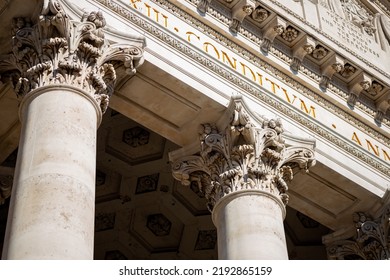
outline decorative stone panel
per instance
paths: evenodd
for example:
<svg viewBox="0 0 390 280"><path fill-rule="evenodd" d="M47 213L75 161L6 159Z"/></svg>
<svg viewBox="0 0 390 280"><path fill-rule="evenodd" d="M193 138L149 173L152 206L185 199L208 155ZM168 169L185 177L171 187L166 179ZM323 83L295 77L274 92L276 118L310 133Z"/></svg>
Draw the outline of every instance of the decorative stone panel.
<svg viewBox="0 0 390 280"><path fill-rule="evenodd" d="M195 246L195 250L211 250L215 248L217 240L217 234L216 230L203 230L199 231L197 239Z"/></svg>
<svg viewBox="0 0 390 280"><path fill-rule="evenodd" d="M280 36L285 40L288 42L293 42L298 36L300 32L298 30L291 26L288 26L282 33Z"/></svg>
<svg viewBox="0 0 390 280"><path fill-rule="evenodd" d="M99 170L97 170L96 173L96 184L95 182L96 187L104 185L106 181L106 175L103 171Z"/></svg>
<svg viewBox="0 0 390 280"><path fill-rule="evenodd" d="M312 57L319 61L321 60L327 56L329 52L326 48L321 45L317 45L311 54Z"/></svg>
<svg viewBox="0 0 390 280"><path fill-rule="evenodd" d="M152 231L153 234L157 236L164 236L169 235L172 223L162 214L152 214L154 215L149 215L147 218L147 223L146 225L149 230Z"/></svg>
<svg viewBox="0 0 390 280"><path fill-rule="evenodd" d="M150 135L149 131L146 130L138 126L132 128L124 130L123 132L123 136L122 141L134 148L148 144Z"/></svg>
<svg viewBox="0 0 390 280"><path fill-rule="evenodd" d="M0 205L4 204L5 200L10 197L12 189L13 180L13 176L9 175L0 175Z"/></svg>
<svg viewBox="0 0 390 280"><path fill-rule="evenodd" d="M159 177L159 173L154 174L145 176L139 177L137 181L136 191L135 192L136 194L140 194L149 192L156 191L157 189Z"/></svg>
<svg viewBox="0 0 390 280"><path fill-rule="evenodd" d="M113 229L115 225L115 221L116 213L98 213L95 218L95 232L99 232L101 231Z"/></svg>

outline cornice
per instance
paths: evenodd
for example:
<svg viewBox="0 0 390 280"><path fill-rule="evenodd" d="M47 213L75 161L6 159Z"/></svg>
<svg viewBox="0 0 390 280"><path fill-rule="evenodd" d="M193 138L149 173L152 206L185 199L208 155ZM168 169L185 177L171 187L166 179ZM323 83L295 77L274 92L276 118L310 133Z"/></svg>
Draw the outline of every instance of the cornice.
<svg viewBox="0 0 390 280"><path fill-rule="evenodd" d="M238 54L242 57L250 61L267 73L274 75L284 82L310 99L317 102L324 107L338 116L348 121L352 125L377 139L381 140L380 142L386 145L390 145L389 139L384 135L374 130L370 127L332 103L276 68L262 60L261 58L230 40L220 33L212 29L205 24L194 18L168 1L160 0L150 0L163 8L173 13L203 33L222 43L225 47ZM272 46L269 52L283 60L289 65L291 61L290 57ZM301 71L314 81L319 82L321 78L318 74L313 73L310 69L301 66ZM349 94L341 90L334 85L330 85L329 90L333 92L346 101ZM376 111L359 102L355 106L374 118ZM242 35L258 45L261 39L246 29ZM212 15L214 11L216 16L223 16L223 15L210 7L209 10ZM384 119L382 123L390 125L390 120ZM190 2L197 2L193 0L186 0ZM223 18L221 21L226 22Z"/></svg>
<svg viewBox="0 0 390 280"><path fill-rule="evenodd" d="M300 84L303 88L307 88L305 86L294 80L276 68L265 62L256 55L249 52L245 49L231 41L223 35L211 29L210 27L195 19L191 19L188 23L193 25L202 32L223 43L228 48L244 57L243 58L261 60L266 66L265 71L269 73L277 73L278 77L285 77L284 81L291 86L290 80L294 83ZM257 45L261 43L261 38L256 34L245 28L245 25L242 25L239 30L239 33L247 39ZM319 83L321 79L321 76L303 65L300 65L300 72L313 81ZM286 54L274 47L272 47L268 52L286 63L286 65L290 65L292 58ZM227 16L215 9L210 5L208 13L227 26L230 19ZM330 91L346 102L348 98L349 94L336 86L332 84L328 86L328 91ZM374 119L375 118L376 110L361 102L357 102L354 108L358 108L365 113ZM171 11L174 12L179 9L174 5L166 1L158 0L151 0L162 7ZM311 100L324 99L309 89L305 89L308 93L307 97L313 96ZM390 126L390 120L385 117L381 123ZM183 18L184 14L188 14L183 11L178 14L182 19L187 20L187 16ZM359 122L355 117L351 123L349 124L354 125ZM196 0L185 0L196 6ZM388 146L390 143L388 141L382 142ZM328 101L331 106L333 104ZM363 129L359 125L358 128ZM300 19L299 15L296 16ZM324 105L322 102L319 103Z"/></svg>
<svg viewBox="0 0 390 280"><path fill-rule="evenodd" d="M112 2L111 0L95 0L105 6L109 9L135 24L141 29L162 41L184 55L190 58L217 75L222 77L247 93L303 126L320 137L339 147L346 152L387 176L390 176L390 170L385 162L380 159L376 159L366 151L356 145L351 144L349 141L333 134L329 129L322 126L316 121L307 117L301 112L292 109L270 94L263 94L267 90L261 89L252 82L242 78L225 67L219 62L208 58L186 44L181 40L174 37L161 26L155 25L148 19L142 16L136 11L127 6ZM317 102L339 117L344 118L347 122L370 135L385 145L389 145L389 139L384 135L376 131L356 118L350 115L338 107L296 81L277 69L263 61L258 57L228 39L218 32L210 28L198 20L172 4L166 1L158 0L151 0L166 9L176 14L182 19L209 36L223 43L226 47L252 62L263 70L277 77L284 82L307 97Z"/></svg>
<svg viewBox="0 0 390 280"><path fill-rule="evenodd" d="M382 74L390 76L388 73L380 69L373 64L339 42L313 25L278 2L277 1L278 6L285 10L312 28L314 28L317 33L321 34L346 50L350 53L357 57L368 65ZM221 13L218 6L217 10L214 6L219 4L212 2L208 9L208 13L223 24L228 25L230 18L227 13ZM239 29L239 33L247 39L257 45L260 45L261 39L258 35L251 31L249 26L243 24ZM369 104L361 100L355 104L355 108L358 108L373 118L375 117L377 111L373 104ZM316 83L319 84L322 78L320 75L314 72L306 65L302 64L299 71L307 77ZM268 52L286 63L286 65L291 65L292 58L275 47L272 47ZM328 89L346 102L348 98L349 93L338 87L334 84L331 84ZM388 126L390 125L390 119L385 117L382 122ZM193 5L196 6L196 0L186 0Z"/></svg>

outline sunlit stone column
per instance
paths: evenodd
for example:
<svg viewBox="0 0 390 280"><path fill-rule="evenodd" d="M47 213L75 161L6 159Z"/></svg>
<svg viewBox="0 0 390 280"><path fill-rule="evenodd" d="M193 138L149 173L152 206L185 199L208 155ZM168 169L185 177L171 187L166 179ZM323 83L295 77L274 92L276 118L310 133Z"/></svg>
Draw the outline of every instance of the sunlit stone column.
<svg viewBox="0 0 390 280"><path fill-rule="evenodd" d="M15 20L15 34L13 38L13 53L0 64L1 71L13 79L15 91L21 100L19 112L22 128L3 253L3 259L93 259L96 152L96 132L108 103L109 97L112 93L116 77L115 65L123 64L129 73L133 73L142 60L142 45L107 45L102 29L106 23L100 12L85 14L80 22L71 21L57 2L48 0L48 6L44 8L38 22L33 26L25 19L20 18Z"/></svg>
<svg viewBox="0 0 390 280"><path fill-rule="evenodd" d="M313 150L314 142L310 140L298 139L290 135L282 136L283 130L280 120L268 120L250 112L241 97L235 97L221 120L215 125L207 124L203 125L200 137L200 152L195 155L186 156L185 148L174 152L170 154L173 165L173 176L187 186L195 180L198 184L200 190L206 197L218 235L218 253L220 259L288 259L283 223L286 212L285 206L288 201L287 182L293 180L293 169L307 169L315 163Z"/></svg>

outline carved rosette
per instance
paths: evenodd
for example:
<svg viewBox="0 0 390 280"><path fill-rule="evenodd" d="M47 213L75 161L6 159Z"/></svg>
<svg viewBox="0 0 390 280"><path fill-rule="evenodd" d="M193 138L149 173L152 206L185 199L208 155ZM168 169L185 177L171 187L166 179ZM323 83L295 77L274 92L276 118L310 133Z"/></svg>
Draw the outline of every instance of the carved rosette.
<svg viewBox="0 0 390 280"><path fill-rule="evenodd" d="M331 244L328 244L327 249L328 257L331 259L353 259L376 260L390 260L390 206L387 206L384 210L381 216L377 219L373 219L368 215L361 212L355 213L354 220L356 228L356 232L355 236L349 239L336 241Z"/></svg>
<svg viewBox="0 0 390 280"><path fill-rule="evenodd" d="M57 84L64 84L77 87L91 94L100 105L103 113L108 105L109 98L112 94L116 78L115 68L118 60L126 69L127 73L134 74L137 68L143 61L143 51L141 47L117 44L110 45L104 38L103 29L106 23L101 12L93 12L84 14L80 22L69 19L58 2L50 0L48 6L44 8L36 24L32 25L28 19L20 18L15 19L12 42L12 53L0 61L0 69L11 77L17 96L22 97L31 91L42 86Z"/></svg>
<svg viewBox="0 0 390 280"><path fill-rule="evenodd" d="M184 185L189 186L192 181L197 181L200 190L208 201L208 205L210 212L216 203L226 195L237 191L258 189L279 197L286 206L288 199L288 187L287 183L293 179L293 169L297 168L307 170L315 164L314 150L304 147L288 147L282 137L283 128L280 120L268 120L261 117L260 126L256 126L240 102L236 101L231 120L223 130L219 130L214 124L203 124L200 133L200 153L182 158L173 163L173 176Z"/></svg>
<svg viewBox="0 0 390 280"><path fill-rule="evenodd" d="M4 203L8 197L9 198L11 194L13 181L13 176L9 175L0 175L0 205L4 204Z"/></svg>

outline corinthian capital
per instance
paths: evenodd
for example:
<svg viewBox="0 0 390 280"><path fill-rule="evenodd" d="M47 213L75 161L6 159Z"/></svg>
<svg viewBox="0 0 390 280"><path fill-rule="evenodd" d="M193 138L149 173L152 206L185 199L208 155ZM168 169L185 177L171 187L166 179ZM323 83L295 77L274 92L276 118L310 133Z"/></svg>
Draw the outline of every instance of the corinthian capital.
<svg viewBox="0 0 390 280"><path fill-rule="evenodd" d="M143 61L143 48L139 45L110 44L105 40L103 29L106 23L101 12L85 13L80 22L71 20L57 1L45 1L45 6L37 22L33 23L29 19L23 18L14 19L14 24L12 42L12 52L0 60L0 72L11 77L17 96L22 97L38 87L55 84L65 84L77 87L94 96L104 112L108 105L109 98L112 94L116 78L115 68L119 65L124 65L127 73L134 74L137 68Z"/></svg>
<svg viewBox="0 0 390 280"><path fill-rule="evenodd" d="M327 247L328 259L353 259L376 260L390 260L390 205L385 205L377 218L374 218L369 214L362 212L358 212L353 215L353 221L355 225L354 235L348 236L338 236L336 232L329 236L324 237L323 240Z"/></svg>
<svg viewBox="0 0 390 280"><path fill-rule="evenodd" d="M173 161L173 176L185 185L189 185L192 181L196 181L201 191L205 196L211 209L218 200L232 192L249 189L256 189L268 192L282 200L285 205L288 201L287 185L293 178L293 169L303 169L307 171L315 162L314 158L313 143L305 146L292 146L285 142L283 135L283 129L280 119L270 120L263 117L253 116L241 98L236 96L232 101L223 118L216 124L205 124L201 126L200 137L200 150L198 154L177 158L174 153L170 154Z"/></svg>

